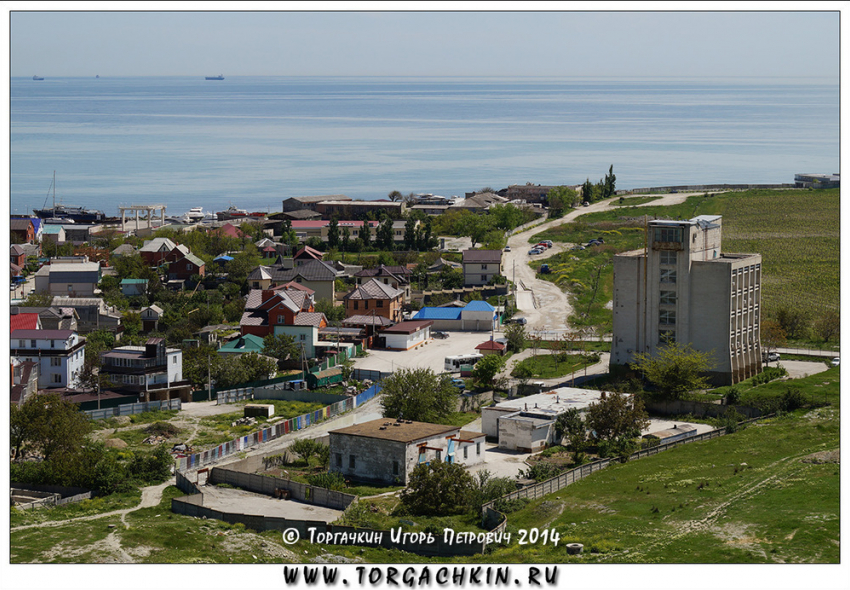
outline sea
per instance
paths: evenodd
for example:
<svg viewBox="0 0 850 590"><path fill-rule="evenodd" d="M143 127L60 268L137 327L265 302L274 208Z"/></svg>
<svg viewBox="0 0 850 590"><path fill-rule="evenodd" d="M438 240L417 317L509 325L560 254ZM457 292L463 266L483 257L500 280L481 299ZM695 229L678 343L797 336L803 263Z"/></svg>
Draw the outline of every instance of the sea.
<svg viewBox="0 0 850 590"><path fill-rule="evenodd" d="M10 211L22 215L52 203L54 188L57 202L102 210L108 215L118 215L118 205L166 204L168 214L179 215L196 206L214 212L233 205L253 211L280 211L282 200L295 196L342 194L358 199L385 199L391 190L451 196L490 187L496 190L515 184L578 184L601 179L613 165L617 189L704 183L793 183L795 173L839 173L839 84L834 80L769 78L695 79L364 77L227 77L212 82L199 77L10 78Z"/></svg>

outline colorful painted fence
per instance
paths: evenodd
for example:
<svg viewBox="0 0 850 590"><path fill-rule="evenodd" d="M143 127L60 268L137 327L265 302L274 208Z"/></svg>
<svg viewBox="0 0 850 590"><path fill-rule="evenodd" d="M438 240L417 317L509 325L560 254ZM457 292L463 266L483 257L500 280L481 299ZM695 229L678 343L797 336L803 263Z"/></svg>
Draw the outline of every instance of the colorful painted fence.
<svg viewBox="0 0 850 590"><path fill-rule="evenodd" d="M301 430L322 421L352 410L375 397L381 390L381 385L376 383L366 390L354 397L350 397L325 407L303 415L278 422L268 427L201 452L184 457L177 458L177 468L181 471L196 469L215 462L227 456L268 442L295 431Z"/></svg>

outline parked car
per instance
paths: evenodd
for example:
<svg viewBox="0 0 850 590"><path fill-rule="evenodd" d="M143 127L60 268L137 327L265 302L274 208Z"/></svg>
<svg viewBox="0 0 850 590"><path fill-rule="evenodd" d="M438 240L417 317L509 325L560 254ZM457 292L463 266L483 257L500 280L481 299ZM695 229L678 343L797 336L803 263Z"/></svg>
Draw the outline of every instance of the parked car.
<svg viewBox="0 0 850 590"><path fill-rule="evenodd" d="M771 352L766 355L766 361L769 362L775 362L780 360L780 354L776 352Z"/></svg>
<svg viewBox="0 0 850 590"><path fill-rule="evenodd" d="M533 248L527 252L530 255L535 255L543 253L541 252L543 251L537 248Z"/></svg>
<svg viewBox="0 0 850 590"><path fill-rule="evenodd" d="M545 242L541 242L535 245L536 248L544 249L544 250L549 248L549 247Z"/></svg>
<svg viewBox="0 0 850 590"><path fill-rule="evenodd" d="M525 318L512 318L512 319L507 322L510 323L514 323L522 325L526 325L527 323L527 319Z"/></svg>
<svg viewBox="0 0 850 590"><path fill-rule="evenodd" d="M576 245L572 247L571 250L577 250L575 251L581 250L585 250L585 246L581 245Z"/></svg>
<svg viewBox="0 0 850 590"><path fill-rule="evenodd" d="M466 385L464 380L457 378L453 378L451 382L453 386L462 391L465 389Z"/></svg>
<svg viewBox="0 0 850 590"><path fill-rule="evenodd" d="M504 249L505 252L511 252L511 250L510 246L506 246Z"/></svg>
<svg viewBox="0 0 850 590"><path fill-rule="evenodd" d="M539 271L542 274L548 274L551 272L548 264L542 264Z"/></svg>
<svg viewBox="0 0 850 590"><path fill-rule="evenodd" d="M838 367L840 364L840 357L834 357L831 362L831 366L836 367Z"/></svg>
<svg viewBox="0 0 850 590"><path fill-rule="evenodd" d="M431 334L433 338L440 339L445 339L449 337L449 333L442 331L432 331Z"/></svg>
<svg viewBox="0 0 850 590"><path fill-rule="evenodd" d="M547 247L552 248L553 246L553 242L549 240L543 240L545 241L541 242L547 245Z"/></svg>

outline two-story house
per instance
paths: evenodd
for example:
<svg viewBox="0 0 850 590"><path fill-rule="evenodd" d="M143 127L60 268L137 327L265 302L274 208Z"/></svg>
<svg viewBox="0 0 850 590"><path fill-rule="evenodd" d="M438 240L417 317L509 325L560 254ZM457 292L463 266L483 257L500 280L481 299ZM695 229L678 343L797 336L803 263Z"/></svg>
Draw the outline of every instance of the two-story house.
<svg viewBox="0 0 850 590"><path fill-rule="evenodd" d="M189 280L195 275L203 277L205 274L205 262L193 254L189 253L170 263L168 267L168 276L169 280Z"/></svg>
<svg viewBox="0 0 850 590"><path fill-rule="evenodd" d="M86 339L71 330L42 330L21 329L11 332L11 357L21 361L39 363L39 375L38 382L39 388L76 388L79 384L79 375L84 363Z"/></svg>
<svg viewBox="0 0 850 590"><path fill-rule="evenodd" d="M344 297L344 303L346 310L346 317L358 315L366 315L373 313L397 322L402 321L402 305L404 301L404 292L376 279L372 279L367 282L356 287Z"/></svg>
<svg viewBox="0 0 850 590"><path fill-rule="evenodd" d="M43 266L35 275L35 290L39 292L45 292L55 296L88 297L99 294L98 285L101 279L101 265L97 262L91 262L85 257L73 257L65 259L53 259L49 265Z"/></svg>
<svg viewBox="0 0 850 590"><path fill-rule="evenodd" d="M462 261L465 286L479 286L488 284L496 275L502 275L502 270L501 266L502 258L502 250L464 250Z"/></svg>
<svg viewBox="0 0 850 590"><path fill-rule="evenodd" d="M186 395L191 389L189 382L183 379L182 366L182 353L180 349L167 348L163 338L149 338L143 346L122 346L101 354L101 375L107 376L110 390L138 393L140 401L149 401L153 399L169 399Z"/></svg>

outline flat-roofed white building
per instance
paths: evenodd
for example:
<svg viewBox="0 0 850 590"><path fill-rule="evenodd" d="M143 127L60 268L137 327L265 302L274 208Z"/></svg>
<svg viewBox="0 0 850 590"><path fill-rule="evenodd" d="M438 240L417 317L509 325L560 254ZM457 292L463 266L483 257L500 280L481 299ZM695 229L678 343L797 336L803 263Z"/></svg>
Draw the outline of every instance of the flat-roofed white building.
<svg viewBox="0 0 850 590"><path fill-rule="evenodd" d="M488 438L497 440L501 449L523 452L533 452L541 450L547 445L557 443L554 425L558 415L570 409L586 410L587 407L601 399L604 393L600 391L574 388L560 388L547 392L508 400L492 406L482 408L482 430Z"/></svg>
<svg viewBox="0 0 850 590"><path fill-rule="evenodd" d="M628 366L638 353L656 354L668 341L689 344L696 350L710 354L714 366L708 375L715 385L734 384L761 372L760 328L761 254L728 254L721 251L721 215L702 215L686 221L658 220L648 222L647 248L623 253L614 256L613 335L610 361L612 369Z"/></svg>
<svg viewBox="0 0 850 590"><path fill-rule="evenodd" d="M19 329L11 332L11 358L23 362L36 362L39 367L38 388L76 388L79 384L79 375L84 363L86 339L71 330L41 330Z"/></svg>

